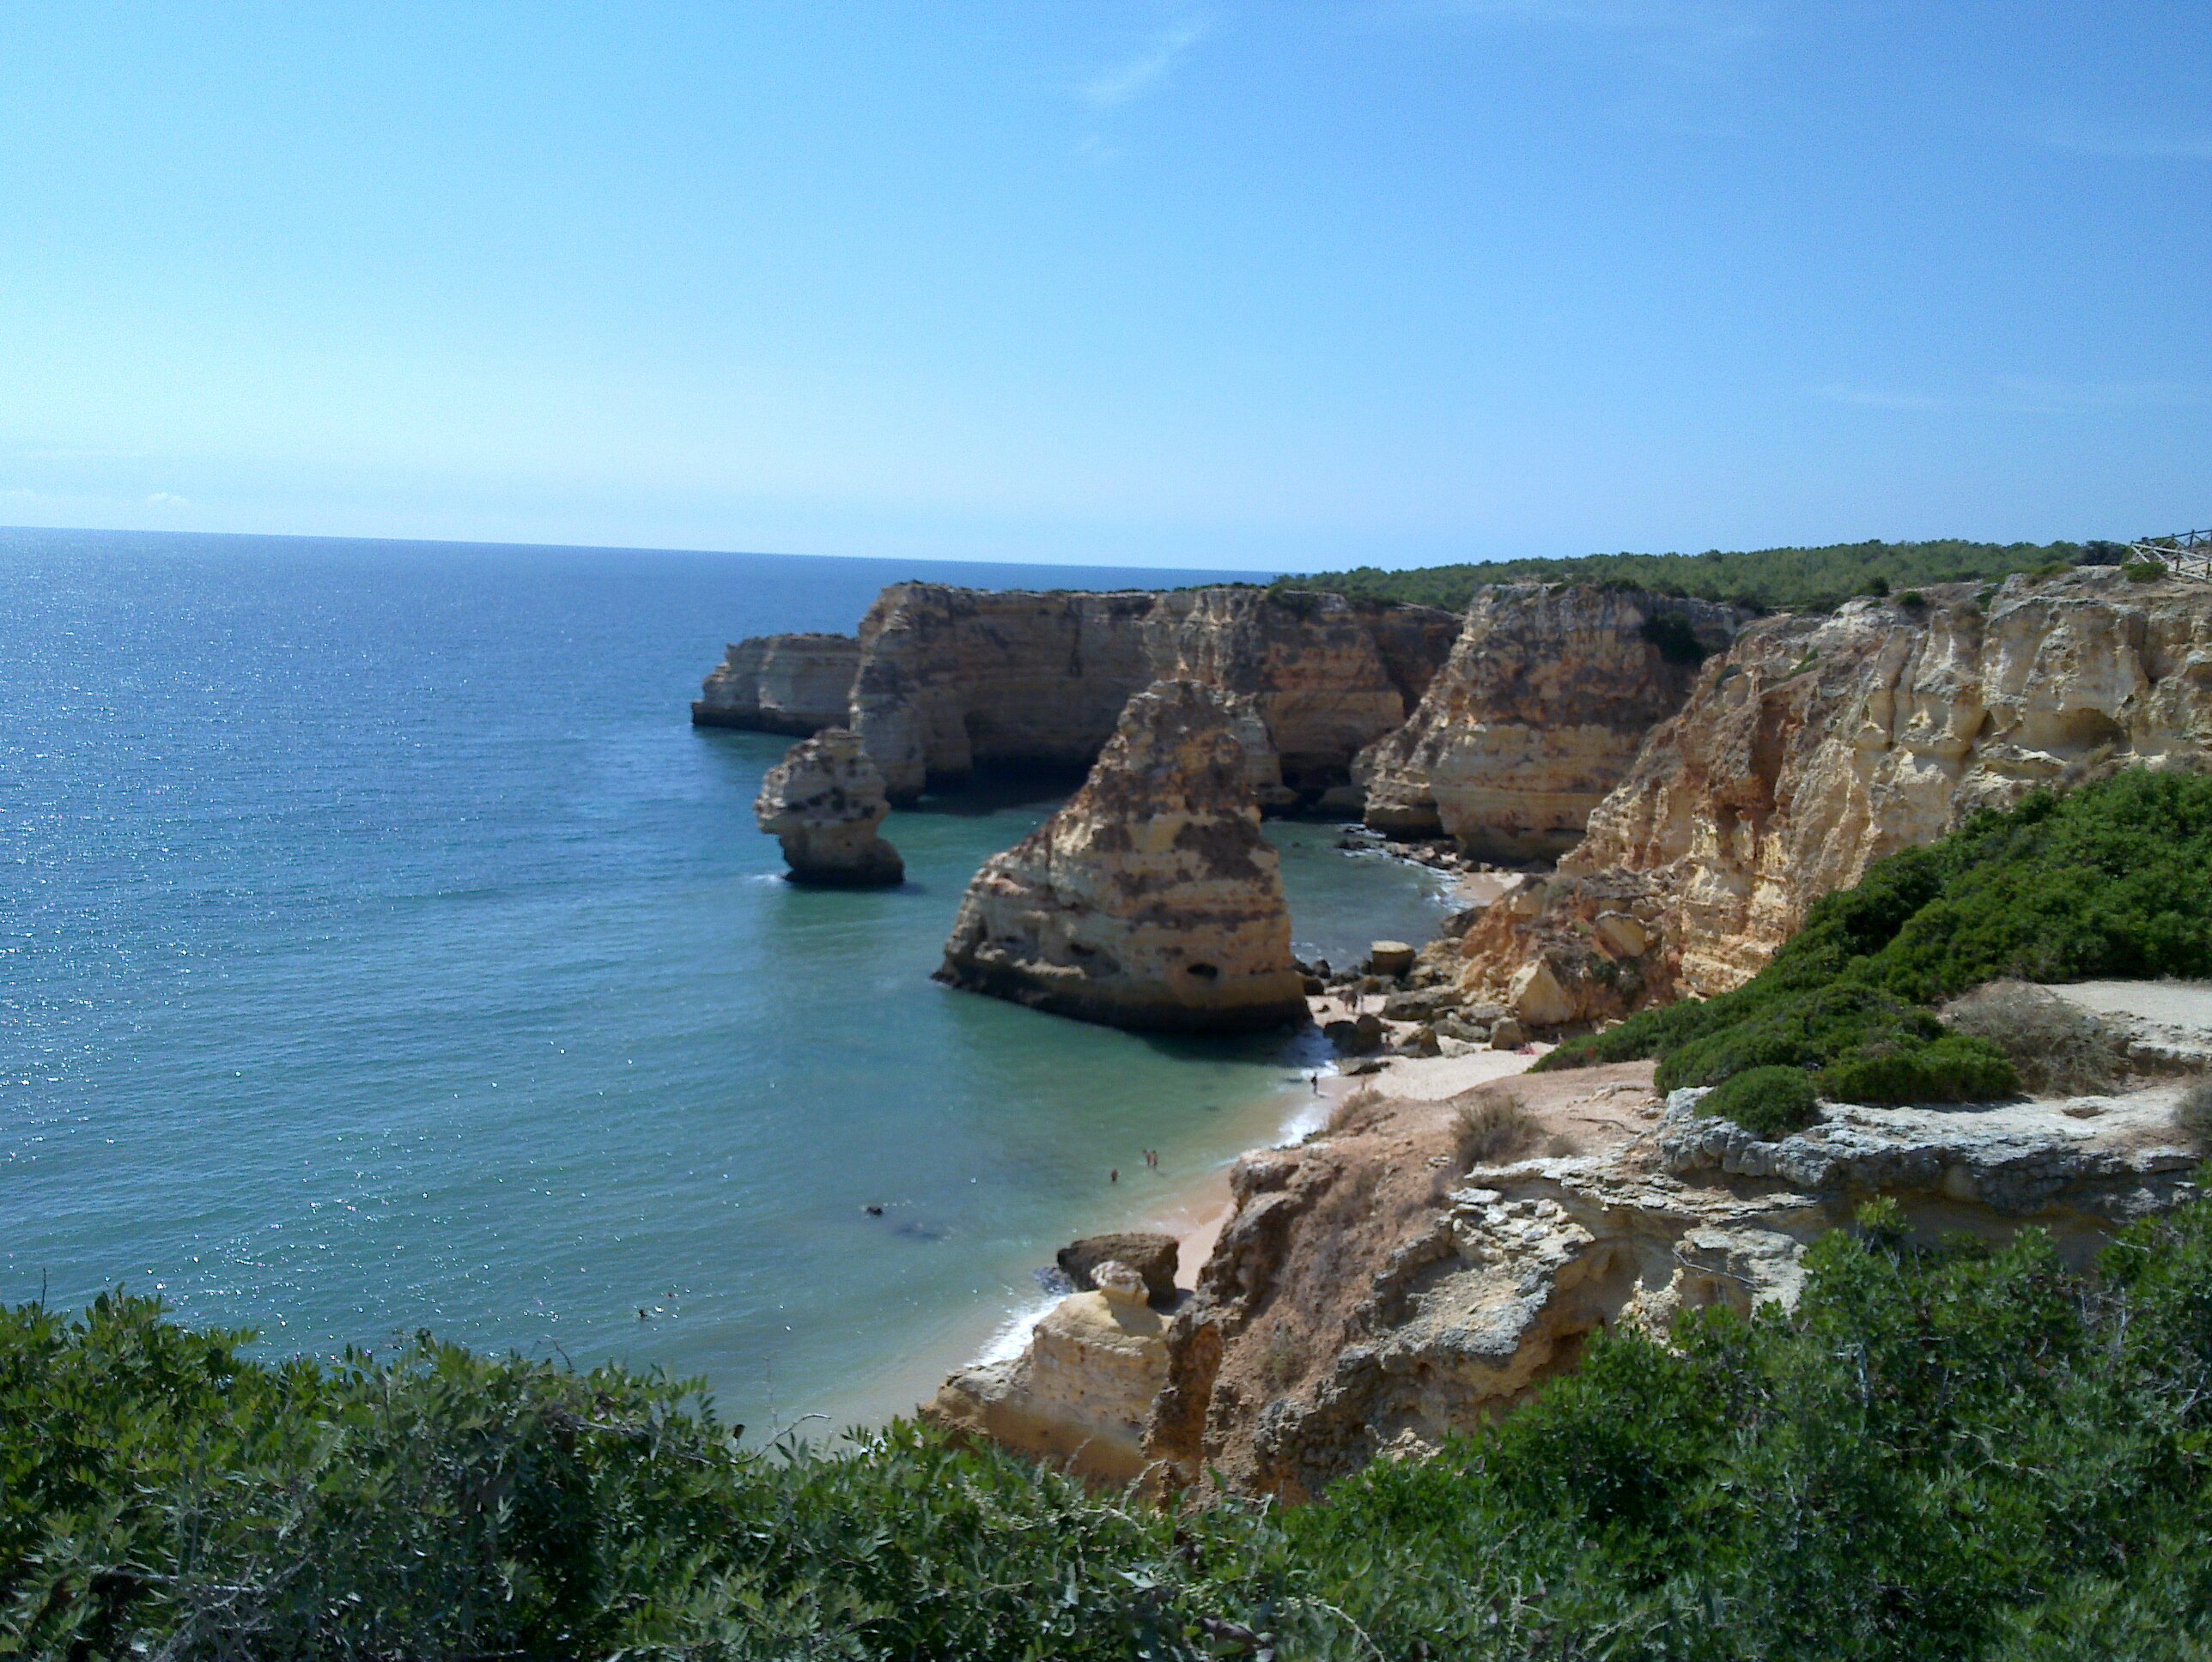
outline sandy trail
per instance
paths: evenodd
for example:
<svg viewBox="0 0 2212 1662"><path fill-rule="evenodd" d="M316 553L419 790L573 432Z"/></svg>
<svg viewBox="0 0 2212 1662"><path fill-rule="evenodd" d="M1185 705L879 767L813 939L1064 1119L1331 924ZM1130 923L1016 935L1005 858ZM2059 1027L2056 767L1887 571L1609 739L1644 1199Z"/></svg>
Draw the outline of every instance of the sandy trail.
<svg viewBox="0 0 2212 1662"><path fill-rule="evenodd" d="M2212 982L2089 981L2078 983L2050 985L2047 990L2070 1003L2101 1015L2131 1015L2156 1024L2193 1033L2212 1034Z"/></svg>

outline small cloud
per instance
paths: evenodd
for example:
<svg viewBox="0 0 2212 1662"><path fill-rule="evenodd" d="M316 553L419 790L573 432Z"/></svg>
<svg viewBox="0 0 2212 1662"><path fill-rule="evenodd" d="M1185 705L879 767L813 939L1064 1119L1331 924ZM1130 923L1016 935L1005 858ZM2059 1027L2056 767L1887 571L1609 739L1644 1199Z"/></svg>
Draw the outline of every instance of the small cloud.
<svg viewBox="0 0 2212 1662"><path fill-rule="evenodd" d="M2077 155L2112 159L2212 161L2212 134L2183 132L2120 134L2109 132L2093 134L2070 130L2047 134L2043 140L2046 147Z"/></svg>
<svg viewBox="0 0 2212 1662"><path fill-rule="evenodd" d="M1182 58L1212 31L1212 20L1202 13L1184 19L1158 35L1145 49L1123 62L1100 71L1082 86L1079 94L1084 102L1100 110L1117 107L1146 94L1161 82Z"/></svg>
<svg viewBox="0 0 2212 1662"><path fill-rule="evenodd" d="M148 506L161 507L185 506L191 505L188 498L167 491L155 491L147 495L144 501Z"/></svg>

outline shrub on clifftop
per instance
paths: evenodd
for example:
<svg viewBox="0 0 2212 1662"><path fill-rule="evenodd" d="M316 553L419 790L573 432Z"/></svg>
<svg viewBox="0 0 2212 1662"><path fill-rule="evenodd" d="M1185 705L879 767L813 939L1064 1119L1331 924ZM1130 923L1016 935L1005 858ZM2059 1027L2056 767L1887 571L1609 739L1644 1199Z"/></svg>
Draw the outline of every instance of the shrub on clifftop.
<svg viewBox="0 0 2212 1662"><path fill-rule="evenodd" d="M2111 544L1996 544L1949 539L1913 543L1871 542L1821 547L1660 555L1598 554L1571 558L1531 558L1386 571L1375 567L1277 579L1277 593L1316 591L1465 610L1476 588L1487 583L1560 582L1632 588L1742 604L1765 610L1826 610L1856 594L1947 582L2001 579L2012 573L2060 568Z"/></svg>
<svg viewBox="0 0 2212 1662"><path fill-rule="evenodd" d="M1718 998L1645 1010L1607 1032L1569 1041L1537 1065L1554 1069L1656 1056L1661 1088L1716 1083L1753 1066L1785 1065L1822 1068L1824 1095L1866 1101L1982 1100L2017 1091L2019 1077L2003 1050L1985 1037L1947 1032L1928 1005L1988 981L2212 976L2212 777L2134 769L2060 795L2038 792L2006 812L1983 814L1939 841L1877 861L1856 886L1818 901L1801 930L1749 983Z"/></svg>
<svg viewBox="0 0 2212 1662"><path fill-rule="evenodd" d="M1698 1112L1708 1116L1726 1118L1762 1138L1774 1140L1810 1125L1817 1119L1817 1093L1812 1080L1802 1069L1786 1066L1761 1066L1735 1075L1723 1083L1698 1102Z"/></svg>

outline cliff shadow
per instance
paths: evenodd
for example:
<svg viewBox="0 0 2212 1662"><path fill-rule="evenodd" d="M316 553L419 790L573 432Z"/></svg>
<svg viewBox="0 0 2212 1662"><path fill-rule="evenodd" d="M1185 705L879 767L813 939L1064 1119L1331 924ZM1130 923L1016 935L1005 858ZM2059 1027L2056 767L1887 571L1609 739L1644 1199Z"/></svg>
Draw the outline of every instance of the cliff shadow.
<svg viewBox="0 0 2212 1662"><path fill-rule="evenodd" d="M1088 772L1088 766L1051 762L981 764L969 775L951 779L932 779L920 799L902 805L904 812L981 818L1000 811L1043 805L1056 806L1081 786Z"/></svg>
<svg viewBox="0 0 2212 1662"><path fill-rule="evenodd" d="M1157 1053L1180 1061L1216 1063L1226 1061L1277 1066L1304 1072L1333 1061L1335 1052L1318 1028L1310 1023L1243 1032L1190 1033L1121 1028Z"/></svg>

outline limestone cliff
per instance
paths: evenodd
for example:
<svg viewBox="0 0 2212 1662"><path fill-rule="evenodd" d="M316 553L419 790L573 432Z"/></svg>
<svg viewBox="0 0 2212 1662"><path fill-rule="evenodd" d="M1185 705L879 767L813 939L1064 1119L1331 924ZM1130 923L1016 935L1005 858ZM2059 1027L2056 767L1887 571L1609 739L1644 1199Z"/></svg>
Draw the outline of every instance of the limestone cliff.
<svg viewBox="0 0 2212 1662"><path fill-rule="evenodd" d="M1236 1205L1190 1295L1142 1311L1143 1280L1122 1267L1119 1306L1096 1293L1072 1296L1045 1318L1026 1354L957 1372L931 1404L931 1416L1095 1478L1172 1488L1218 1476L1233 1489L1304 1501L1380 1455L1419 1455L1505 1411L1576 1364L1591 1333L1625 1323L1662 1336L1683 1309L1796 1301L1805 1248L1876 1193L1896 1200L1901 1225L1925 1244L1964 1233L1994 1242L2031 1223L2047 1231L2070 1263L2085 1265L2118 1227L2191 1197L2199 1158L2176 1120L2184 1085L2167 1076L2120 1094L1936 1110L1828 1105L1810 1129L1771 1142L1697 1113L1699 1090L1656 1097L1647 1062L1557 1075L1515 1077L1439 1099L1364 1093L1340 1104L1326 1130L1299 1145L1246 1155L1231 1174Z"/></svg>
<svg viewBox="0 0 2212 1662"><path fill-rule="evenodd" d="M890 810L878 774L850 731L833 726L799 742L765 776L754 808L759 829L779 838L792 881L818 885L851 887L894 885L903 880L903 860L878 829Z"/></svg>
<svg viewBox="0 0 2212 1662"><path fill-rule="evenodd" d="M1542 1008L1520 1013L1540 1024L1603 1016L1681 992L1708 996L1745 981L1798 926L1813 900L1856 882L1875 858L1941 835L1977 810L2119 765L2195 766L2212 755L2212 587L2179 579L2134 584L2112 567L2086 567L2054 578L2012 577L1991 593L1965 585L1929 589L1917 604L1861 599L1826 616L1771 616L1745 628L1727 654L1708 661L1685 708L1651 732L1625 778L1591 814L1586 834L1547 889L1485 915L1464 937L1462 978L1472 993L1513 1001L1513 985Z"/></svg>
<svg viewBox="0 0 2212 1662"><path fill-rule="evenodd" d="M1316 801L1349 785L1351 760L1363 746L1402 723L1449 652L1459 622L1443 611L1243 588L1103 593L994 592L905 583L885 589L861 624L851 722L882 770L893 801L912 799L931 781L956 782L991 766L1086 767L1107 742L1128 698L1156 680L1193 680L1249 700L1245 748L1267 807Z"/></svg>
<svg viewBox="0 0 2212 1662"><path fill-rule="evenodd" d="M984 863L963 900L938 979L1058 1013L1121 1027L1189 1030L1273 1026L1306 1019L1301 976L1291 959L1289 919L1274 852L1262 836L1231 700L1191 682L1163 682L1132 698L1082 788L1049 821L1013 848Z"/></svg>
<svg viewBox="0 0 2212 1662"><path fill-rule="evenodd" d="M1376 741L1356 764L1365 787L1367 825L1392 835L1451 836L1469 853L1504 860L1556 857L1579 841L1591 810L1628 771L1649 729L1680 707L1696 680L1698 659L1727 646L1741 618L1735 610L1707 602L1591 587L1514 584L1478 590L1450 657L1403 728Z"/></svg>
<svg viewBox="0 0 2212 1662"><path fill-rule="evenodd" d="M1304 1500L1380 1454L1421 1453L1500 1413L1573 1364L1591 1332L1625 1322L1662 1334L1685 1307L1796 1301L1804 1247L1877 1192L1897 1198L1905 1224L1927 1242L1960 1231L1996 1240L2030 1222L2048 1230L2074 1263L2086 1263L2118 1226L2187 1197L2197 1158L2172 1123L2179 1085L2159 1084L2130 1096L1946 1111L1832 1107L1813 1130L1771 1143L1696 1114L1692 1091L1661 1104L1647 1091L1644 1064L1486 1086L1474 1100L1516 1098L1538 1133L1568 1139L1548 1150L1468 1168L1454 1148L1461 1104L1372 1103L1335 1131L1304 1147L1248 1157L1238 1174L1239 1208L1168 1337L1169 1376L1146 1428L1144 1454L1183 1482L1218 1470L1237 1488Z"/></svg>
<svg viewBox="0 0 2212 1662"><path fill-rule="evenodd" d="M724 662L704 679L701 698L692 704L692 720L696 725L718 725L805 736L846 721L850 692L860 659L860 643L854 637L825 634L788 634L752 638L728 646Z"/></svg>

